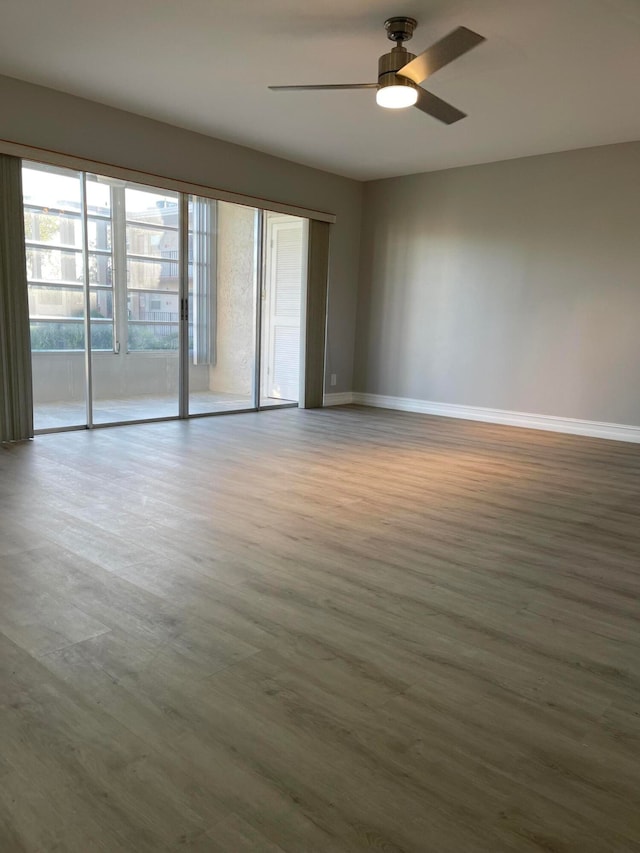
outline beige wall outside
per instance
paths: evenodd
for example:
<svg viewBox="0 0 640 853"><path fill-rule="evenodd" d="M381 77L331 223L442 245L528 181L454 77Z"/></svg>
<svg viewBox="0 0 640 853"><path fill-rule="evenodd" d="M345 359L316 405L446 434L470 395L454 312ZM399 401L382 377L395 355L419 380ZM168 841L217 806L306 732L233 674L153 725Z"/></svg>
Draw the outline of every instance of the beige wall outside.
<svg viewBox="0 0 640 853"><path fill-rule="evenodd" d="M256 215L254 209L220 201L217 205L217 283L216 306L216 364L209 369L209 388L213 391L246 395L252 393L254 368L256 323L255 316L255 275Z"/></svg>

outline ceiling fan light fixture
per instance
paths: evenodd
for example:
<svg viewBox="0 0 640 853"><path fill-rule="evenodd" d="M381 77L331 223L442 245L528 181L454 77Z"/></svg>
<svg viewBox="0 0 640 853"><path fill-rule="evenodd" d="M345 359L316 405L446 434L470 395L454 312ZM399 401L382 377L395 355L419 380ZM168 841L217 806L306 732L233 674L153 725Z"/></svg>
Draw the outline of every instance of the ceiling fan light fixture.
<svg viewBox="0 0 640 853"><path fill-rule="evenodd" d="M399 85L394 83L378 88L376 95L376 101L379 106L390 109L400 109L407 108L416 104L418 97L417 89L410 85Z"/></svg>

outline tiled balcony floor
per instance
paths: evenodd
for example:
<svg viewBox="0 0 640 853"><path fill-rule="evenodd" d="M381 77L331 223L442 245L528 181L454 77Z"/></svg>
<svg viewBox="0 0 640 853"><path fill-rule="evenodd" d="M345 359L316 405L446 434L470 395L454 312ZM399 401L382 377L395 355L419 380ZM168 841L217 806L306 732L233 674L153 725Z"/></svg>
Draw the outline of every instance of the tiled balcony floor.
<svg viewBox="0 0 640 853"><path fill-rule="evenodd" d="M93 412L93 424L102 424L179 416L177 395L145 395L132 398L117 398L94 401ZM56 402L40 404L36 400L34 408L34 425L36 430L48 430L74 426L82 426L86 424L86 409L83 401ZM190 394L190 414L204 414L249 409L253 407L253 398L249 395L236 395L205 391ZM285 405L291 405L292 401L273 398L262 399L261 407L270 408Z"/></svg>

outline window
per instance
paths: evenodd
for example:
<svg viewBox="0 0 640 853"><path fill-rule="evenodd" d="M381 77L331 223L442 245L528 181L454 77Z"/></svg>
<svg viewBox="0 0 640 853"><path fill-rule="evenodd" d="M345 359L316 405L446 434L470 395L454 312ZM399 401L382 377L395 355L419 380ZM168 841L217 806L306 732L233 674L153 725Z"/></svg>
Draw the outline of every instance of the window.
<svg viewBox="0 0 640 853"><path fill-rule="evenodd" d="M92 350L124 350L132 352L178 349L179 331L179 195L93 175L86 175L84 201L82 197L82 174L67 170L30 163L23 166L24 211L32 346L34 351L84 350L85 263L88 279ZM83 230L83 221L85 212L87 232L86 259ZM114 257L123 259L118 269L114 266Z"/></svg>
<svg viewBox="0 0 640 853"><path fill-rule="evenodd" d="M128 351L179 350L179 199L177 194L127 184L124 190L124 236L126 241L127 293L128 314L126 338Z"/></svg>
<svg viewBox="0 0 640 853"><path fill-rule="evenodd" d="M83 299L83 263L80 183L78 173L35 167L23 170L23 180L27 275L29 288L32 348L36 350L69 349L82 349L84 344Z"/></svg>

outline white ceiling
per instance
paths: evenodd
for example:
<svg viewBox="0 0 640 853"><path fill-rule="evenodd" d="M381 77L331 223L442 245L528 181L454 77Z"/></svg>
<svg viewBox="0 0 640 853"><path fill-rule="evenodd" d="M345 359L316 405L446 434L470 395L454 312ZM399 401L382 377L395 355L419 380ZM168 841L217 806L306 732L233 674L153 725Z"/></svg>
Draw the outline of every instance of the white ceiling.
<svg viewBox="0 0 640 853"><path fill-rule="evenodd" d="M153 0L55 0L2 0L0 39L0 73L38 83L358 179L370 179L556 151L640 139L640 0L309 0L182 0L170 3ZM387 111L375 105L375 92L271 93L266 84L367 82L376 80L378 56L391 48L382 24L387 17L408 14L418 19L418 28L408 48L417 53L460 24L484 34L487 41L430 79L424 86L468 113L468 118L448 128L416 110Z"/></svg>

